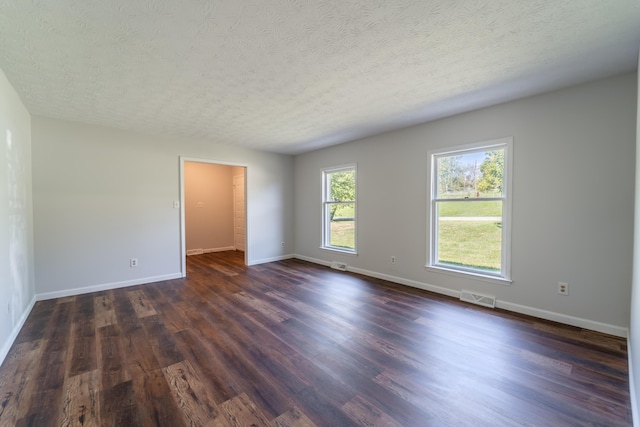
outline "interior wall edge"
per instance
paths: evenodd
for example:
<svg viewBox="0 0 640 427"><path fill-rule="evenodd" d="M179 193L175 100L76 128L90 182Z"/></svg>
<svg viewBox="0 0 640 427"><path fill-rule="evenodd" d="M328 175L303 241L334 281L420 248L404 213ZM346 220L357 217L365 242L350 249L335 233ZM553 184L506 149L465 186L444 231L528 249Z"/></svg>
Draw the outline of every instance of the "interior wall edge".
<svg viewBox="0 0 640 427"><path fill-rule="evenodd" d="M633 366L640 367L640 359L636 359L640 353L634 347L640 340L640 293L640 104L640 73L636 74L636 97L635 110L636 116L635 151L635 177L634 202L633 259L630 306L630 323L628 341L628 358L629 380L631 407L633 426L640 427L639 397L636 388L637 384L640 382L639 371L635 370ZM638 70L640 70L640 49L638 55Z"/></svg>
<svg viewBox="0 0 640 427"><path fill-rule="evenodd" d="M627 357L628 361L629 381L629 386L631 409L632 418L634 427L640 427L640 420L638 415L639 413L638 411L636 385L634 380L634 376L633 361L632 354L633 348L631 344L631 334L629 333L627 337Z"/></svg>

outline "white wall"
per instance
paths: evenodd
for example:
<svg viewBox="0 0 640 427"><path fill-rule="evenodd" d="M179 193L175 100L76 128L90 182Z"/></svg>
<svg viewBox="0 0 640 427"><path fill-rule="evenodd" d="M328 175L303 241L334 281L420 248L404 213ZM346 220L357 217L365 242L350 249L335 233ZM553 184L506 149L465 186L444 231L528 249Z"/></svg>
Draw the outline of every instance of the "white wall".
<svg viewBox="0 0 640 427"><path fill-rule="evenodd" d="M234 247L233 190L233 175L234 167L215 164L192 162L185 162L184 171L186 250L202 249L202 250Z"/></svg>
<svg viewBox="0 0 640 427"><path fill-rule="evenodd" d="M0 365L6 356L35 300L33 265L33 239L31 165L31 116L0 69L0 296Z"/></svg>
<svg viewBox="0 0 640 427"><path fill-rule="evenodd" d="M629 335L629 358L630 378L631 400L633 410L634 426L640 426L640 414L638 410L640 407L640 403L637 386L640 386L640 225L640 168L637 166L640 165L640 72L638 78L636 111L636 149L635 160L636 164L635 185L635 219L634 238L633 261L633 280L631 300L631 317ZM640 57L639 59L638 70L640 70Z"/></svg>
<svg viewBox="0 0 640 427"><path fill-rule="evenodd" d="M632 265L635 135L636 77L634 73L492 107L296 156L295 161L295 252L302 257L322 262L335 260L346 262L352 269L453 295L465 289L497 296L500 307L624 335L629 324L629 302ZM512 263L512 285L506 286L426 270L427 248L427 152L433 149L492 139L505 136L514 136ZM321 249L321 168L357 162L358 172L358 256L345 255ZM562 297L557 294L557 281L569 282L570 294ZM390 263L391 255L398 257L395 266Z"/></svg>
<svg viewBox="0 0 640 427"><path fill-rule="evenodd" d="M250 150L235 146L219 145L206 140L155 137L97 126L34 116L32 120L35 252L37 293L44 298L176 277L181 273L179 209L173 209L173 201L180 200L180 156L247 165L249 264L280 258L287 254L287 249L280 246L280 241L291 242L293 213L292 157ZM140 262L137 268L129 268L129 259L135 257Z"/></svg>

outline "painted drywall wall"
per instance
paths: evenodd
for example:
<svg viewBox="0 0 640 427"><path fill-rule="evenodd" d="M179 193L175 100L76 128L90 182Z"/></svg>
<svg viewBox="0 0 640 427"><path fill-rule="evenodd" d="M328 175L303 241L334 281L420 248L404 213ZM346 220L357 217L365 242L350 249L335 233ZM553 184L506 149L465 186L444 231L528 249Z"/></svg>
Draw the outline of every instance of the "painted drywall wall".
<svg viewBox="0 0 640 427"><path fill-rule="evenodd" d="M185 210L186 250L218 250L234 246L233 229L233 167L222 165L193 162L185 162L184 170Z"/></svg>
<svg viewBox="0 0 640 427"><path fill-rule="evenodd" d="M504 308L545 315L568 322L585 319L614 333L625 334L629 319L629 304L632 263L636 80L634 73L492 107L296 156L295 161L295 252L302 257L323 262L342 261L354 269L431 287L454 296L464 289L496 296ZM428 150L493 139L513 135L514 145L512 256L512 283L508 286L427 270L427 154ZM353 256L321 249L321 169L348 163L358 163L358 256ZM569 282L569 296L557 295L558 281ZM390 264L390 256L396 256L397 263Z"/></svg>
<svg viewBox="0 0 640 427"><path fill-rule="evenodd" d="M33 264L33 239L31 165L31 116L2 71L0 69L0 296L0 364L4 360L35 299Z"/></svg>
<svg viewBox="0 0 640 427"><path fill-rule="evenodd" d="M180 212L172 203L180 199L180 156L247 165L248 241L248 263L252 264L280 258L287 255L279 242L292 240L293 186L292 182L293 158L289 156L268 153L196 139L155 137L103 127L34 116L32 121L34 219L37 294L48 297L177 277L181 272ZM129 258L137 258L139 265L135 269L129 266Z"/></svg>
<svg viewBox="0 0 640 427"><path fill-rule="evenodd" d="M636 165L635 182L635 224L634 231L633 268L632 291L630 307L631 314L630 318L629 339L629 352L630 386L631 398L633 417L635 426L640 426L640 397L638 393L638 388L640 385L640 168L637 166L640 165L640 72L637 83L636 124L636 148L635 161ZM638 71L640 69L640 52L639 55Z"/></svg>

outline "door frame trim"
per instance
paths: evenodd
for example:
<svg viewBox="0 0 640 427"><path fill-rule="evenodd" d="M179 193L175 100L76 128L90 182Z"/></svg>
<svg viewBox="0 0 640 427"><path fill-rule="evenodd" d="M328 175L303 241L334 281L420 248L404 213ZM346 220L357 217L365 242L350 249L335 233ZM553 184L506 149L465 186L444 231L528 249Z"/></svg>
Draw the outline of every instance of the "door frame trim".
<svg viewBox="0 0 640 427"><path fill-rule="evenodd" d="M244 236L242 244L243 248L242 250L246 253L247 240L246 235L246 224L247 220L246 211L246 172L246 168L242 175L232 175L233 195L233 212L234 234L233 232L234 240L234 245L237 251L236 240L236 230L238 223L242 223L242 221L237 221L236 218L236 187L236 179L242 178L243 189L243 207L244 225L243 230ZM246 259L245 262L246 265Z"/></svg>
<svg viewBox="0 0 640 427"><path fill-rule="evenodd" d="M185 203L185 193L184 166L186 162L213 164L228 166L243 167L245 171L245 238L245 244L244 259L245 265L248 265L250 244L248 243L250 238L249 217L249 167L247 163L231 162L218 160L179 156L179 163L180 215L180 254L181 276L186 278L186 236L185 213L184 205Z"/></svg>

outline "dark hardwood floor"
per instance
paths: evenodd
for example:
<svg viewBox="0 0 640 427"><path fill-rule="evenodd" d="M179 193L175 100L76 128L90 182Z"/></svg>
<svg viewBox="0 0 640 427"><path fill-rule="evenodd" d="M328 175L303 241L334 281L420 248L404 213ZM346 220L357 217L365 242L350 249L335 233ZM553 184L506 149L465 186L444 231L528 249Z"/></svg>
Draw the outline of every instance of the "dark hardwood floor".
<svg viewBox="0 0 640 427"><path fill-rule="evenodd" d="M228 252L188 257L188 278L38 302L0 369L0 425L207 426L631 426L626 340L501 311L467 305L447 297L294 260L245 268L241 253Z"/></svg>

